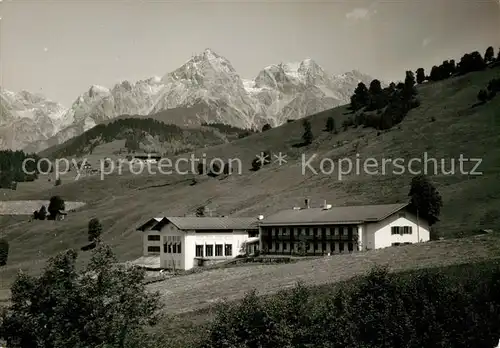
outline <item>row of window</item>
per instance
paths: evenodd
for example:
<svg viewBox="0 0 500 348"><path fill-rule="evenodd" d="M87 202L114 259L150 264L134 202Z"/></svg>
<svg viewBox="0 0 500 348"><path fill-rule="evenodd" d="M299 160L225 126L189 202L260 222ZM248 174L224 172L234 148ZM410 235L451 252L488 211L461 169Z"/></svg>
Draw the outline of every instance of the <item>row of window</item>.
<svg viewBox="0 0 500 348"><path fill-rule="evenodd" d="M224 256L232 256L232 244L215 244L215 256L214 253L214 245L206 244L208 245L196 245L195 254L196 257L203 257Z"/></svg>
<svg viewBox="0 0 500 348"><path fill-rule="evenodd" d="M393 235L400 234L398 235L408 234L412 234L412 226L394 226L392 227L391 228L391 234Z"/></svg>
<svg viewBox="0 0 500 348"><path fill-rule="evenodd" d="M334 235L350 235L357 232L358 230L357 226L342 226L340 227L330 228L328 229L325 227L318 228L316 227L311 228L307 227L306 228L298 227L285 227L271 228L266 230L269 232L273 231L275 235L281 234L288 235L300 235L304 234L306 236L310 236L312 231L312 236L317 236L321 234L325 236L329 230Z"/></svg>
<svg viewBox="0 0 500 348"><path fill-rule="evenodd" d="M275 251L281 250L285 251L290 250L297 250L301 247L299 243L292 243L284 242L282 243L278 242L274 242L274 249L272 249L273 245L273 242L268 242L268 249L271 250L277 250ZM329 251L326 242L320 243L313 243L305 242L305 251L311 251L311 244L313 244L313 251L331 252L335 252L335 243L330 243ZM350 242L346 243L344 242L339 242L338 245L339 251L344 251L347 243L347 250L352 252L354 249L354 243Z"/></svg>
<svg viewBox="0 0 500 348"><path fill-rule="evenodd" d="M163 245L163 252L166 253L180 253L182 252L181 243L169 243ZM161 250L160 246L148 246L148 252L159 253Z"/></svg>
<svg viewBox="0 0 500 348"><path fill-rule="evenodd" d="M179 236L166 236L166 242L179 242L181 241L181 237ZM148 235L148 241L159 241L161 240L161 236L159 235Z"/></svg>

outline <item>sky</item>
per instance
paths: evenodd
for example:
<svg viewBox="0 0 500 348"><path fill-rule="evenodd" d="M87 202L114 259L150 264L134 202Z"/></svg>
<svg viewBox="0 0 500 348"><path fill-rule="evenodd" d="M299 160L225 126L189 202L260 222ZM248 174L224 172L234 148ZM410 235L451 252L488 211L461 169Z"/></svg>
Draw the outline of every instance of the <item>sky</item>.
<svg viewBox="0 0 500 348"><path fill-rule="evenodd" d="M337 74L355 69L385 81L403 79L405 70L428 69L446 59L459 59L464 53L477 50L483 54L488 46L493 45L496 53L500 45L500 0L479 0L323 1L247 1L86 0L0 0L0 87L14 91L26 90L44 95L69 107L78 96L94 84L110 87L122 80L134 81L155 76L162 76L179 67L195 54L209 48L228 59L242 78L253 79L265 66L311 58L329 72Z"/></svg>

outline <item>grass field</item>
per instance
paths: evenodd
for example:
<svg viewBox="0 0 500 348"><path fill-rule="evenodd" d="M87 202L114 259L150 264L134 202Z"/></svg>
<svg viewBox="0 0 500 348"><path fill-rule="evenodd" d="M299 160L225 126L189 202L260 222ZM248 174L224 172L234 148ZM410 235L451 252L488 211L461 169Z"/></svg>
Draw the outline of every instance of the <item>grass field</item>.
<svg viewBox="0 0 500 348"><path fill-rule="evenodd" d="M45 176L35 182L19 184L17 191L3 191L6 200L46 200L56 193L69 201L83 201L86 206L72 213L62 222L44 221L30 222L6 217L1 220L1 235L10 241L9 264L0 269L1 287L7 289L19 268L35 273L39 272L46 259L67 248L79 248L87 242L87 223L93 217L99 217L104 227L103 241L112 244L121 260L132 260L142 255L141 236L134 229L147 219L161 214L180 215L194 211L198 206L209 204L220 214L246 216L268 215L281 209L303 204L304 197L310 198L313 206L321 204L325 199L332 205L390 203L406 201L412 174L399 175L390 173L374 175L364 173L347 175L340 180L336 174L302 174L300 158L303 153L308 158L315 153L320 158L340 159L375 158L380 162L383 158L421 158L426 151L431 157L447 159L448 167L452 157L481 158L480 175L429 173L443 197L444 205L437 229L447 238L471 235L481 228L500 229L500 97L475 108L477 91L484 87L491 78L500 76L500 70L490 70L419 87L421 106L411 111L401 124L388 131L380 133L373 129L359 128L332 134L323 131L327 117L334 116L338 128L349 115L345 107L336 108L310 117L315 140L309 147L298 148L293 146L301 142L302 124L298 121L229 143L196 151L197 156L240 159L243 166L241 175L234 174L222 179L187 175L133 175L129 173L107 175L103 181L98 176L74 180L74 172L62 177L63 185L55 187ZM220 291L207 285L207 274L192 275L169 280L165 287L173 292L181 305L171 304L176 308L194 308L212 299L241 293L250 283L271 289L291 283L293 279L307 276L311 282L334 278L333 274L348 274L357 267L347 263L342 272L334 266L341 260L350 260L364 270L378 254L380 262L390 262L393 252L402 267L419 267L424 264L468 261L468 252L493 257L497 250L489 250L488 243L475 240L465 240L426 257L426 251L411 259L399 250L378 251L366 256L333 256L331 260L307 261L303 265L251 266L246 272L243 268L213 271L212 275L219 283ZM263 150L286 153L288 162L283 165L271 164L256 172L249 171L252 159ZM223 283L224 276L235 280ZM195 176L198 184L190 186ZM312 164L318 169L319 160ZM191 296L186 288L193 288ZM330 274L330 268L339 270ZM177 296L182 289L184 296ZM89 257L83 254L82 261ZM105 154L96 150L99 156Z"/></svg>

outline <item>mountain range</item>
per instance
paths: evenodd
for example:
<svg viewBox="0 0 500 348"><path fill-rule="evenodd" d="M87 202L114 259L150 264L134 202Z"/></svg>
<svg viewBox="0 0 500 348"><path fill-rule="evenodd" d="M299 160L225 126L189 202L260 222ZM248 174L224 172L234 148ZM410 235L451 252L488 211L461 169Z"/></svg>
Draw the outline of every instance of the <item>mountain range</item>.
<svg viewBox="0 0 500 348"><path fill-rule="evenodd" d="M0 149L22 149L28 152L36 152L62 143L81 134L94 126L122 115L141 116L162 114L162 121L184 126L199 125L203 123L222 123L237 127L258 129L267 123L275 128L290 119L298 119L348 102L358 82L368 83L374 78L355 70L339 75L334 75L327 72L313 60L309 58L297 63L282 63L264 68L254 80L242 79L227 59L208 48L200 54L194 56L179 68L161 77L153 77L135 82L122 81L111 88L93 85L84 93L77 97L69 109L56 102L48 100L42 96L23 91L16 93L0 88Z"/></svg>

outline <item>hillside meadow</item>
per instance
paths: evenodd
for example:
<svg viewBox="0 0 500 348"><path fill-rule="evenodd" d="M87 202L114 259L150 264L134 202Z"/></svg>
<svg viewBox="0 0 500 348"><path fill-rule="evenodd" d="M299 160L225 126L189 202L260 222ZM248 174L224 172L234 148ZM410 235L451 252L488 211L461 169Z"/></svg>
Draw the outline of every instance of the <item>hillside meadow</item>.
<svg viewBox="0 0 500 348"><path fill-rule="evenodd" d="M302 121L297 121L221 145L199 149L194 154L199 158L239 159L242 164L241 172L215 178L193 174L152 174L134 175L127 171L106 175L102 181L98 176L75 179L74 172L62 176L62 185L56 186L43 175L35 182L19 184L17 191L3 191L5 199L20 200L46 200L54 195L59 195L68 201L86 202L85 206L69 215L64 221L29 221L29 216L24 219L2 217L1 235L10 241L9 262L0 272L4 289L8 288L19 267L33 273L38 273L48 257L68 248L79 248L87 242L87 221L97 216L104 226L103 240L112 245L121 260L133 260L141 255L141 235L134 229L149 218L163 214L180 215L194 212L200 205L211 205L218 214L244 216L269 215L279 210L302 204L305 197L309 198L314 206L326 202L335 205L391 203L406 201L412 174L407 171L401 174L392 173L390 168L383 174L380 165L384 159L401 159L423 158L424 153L439 160L444 159L448 171L451 159L466 158L481 158L480 175L468 175L463 173L443 174L440 167L437 173L428 173L442 195L444 204L440 221L435 228L446 239L473 235L483 228L498 230L500 226L500 121L499 116L500 98L496 98L483 105L475 105L478 90L484 87L491 78L500 76L499 69L484 71L442 81L418 86L421 107L411 110L402 123L385 132L362 127L342 129L342 122L352 116L346 107L340 107L308 117L312 125L314 140L310 146L299 147L303 130ZM317 155L311 165L318 170L322 159L376 159L379 164L378 174L362 172L339 177L337 171L330 174L315 174L309 170L302 174L301 156L308 158ZM251 162L260 151L286 154L286 164L270 164L257 171L251 171ZM459 262L461 255L473 253L476 246L472 239L470 243L461 243L453 262ZM338 134L324 132L327 117L334 117ZM106 153L97 147L88 158L95 161ZM465 163L465 170L471 170L471 164ZM418 257L413 264L418 265Z"/></svg>

